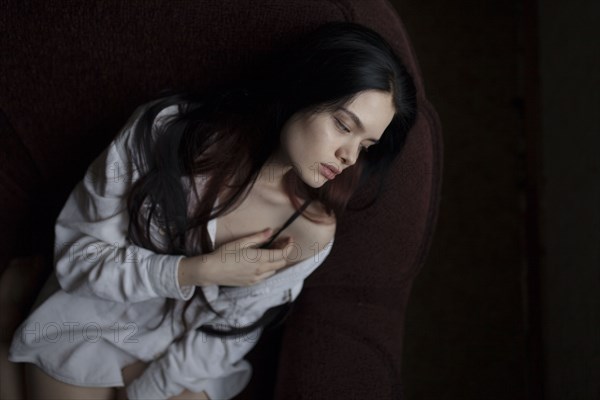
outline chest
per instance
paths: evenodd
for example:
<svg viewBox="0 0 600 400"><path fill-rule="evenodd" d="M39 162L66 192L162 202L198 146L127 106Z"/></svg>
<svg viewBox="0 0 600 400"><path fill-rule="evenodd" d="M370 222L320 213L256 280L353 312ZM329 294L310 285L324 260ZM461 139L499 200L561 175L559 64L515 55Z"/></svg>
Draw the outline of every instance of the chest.
<svg viewBox="0 0 600 400"><path fill-rule="evenodd" d="M253 189L243 201L233 210L221 216L216 219L216 248L226 243L257 232L269 227L275 231L293 214L294 210L291 204L282 204L273 200L269 195L258 190ZM302 216L300 216L285 230L277 237L280 237L294 230L293 225L297 225L301 223Z"/></svg>
<svg viewBox="0 0 600 400"><path fill-rule="evenodd" d="M267 228L271 228L273 233L277 232L293 214L295 210L290 201L283 201L280 197L276 199L271 194L258 190L253 189L246 198L240 203L238 207L226 214L216 218L216 226L215 249L224 244L258 232ZM291 236L298 247L304 249L309 250L312 245L311 239L314 235L318 225L300 215L278 235L277 239ZM311 254L307 251L301 253Z"/></svg>

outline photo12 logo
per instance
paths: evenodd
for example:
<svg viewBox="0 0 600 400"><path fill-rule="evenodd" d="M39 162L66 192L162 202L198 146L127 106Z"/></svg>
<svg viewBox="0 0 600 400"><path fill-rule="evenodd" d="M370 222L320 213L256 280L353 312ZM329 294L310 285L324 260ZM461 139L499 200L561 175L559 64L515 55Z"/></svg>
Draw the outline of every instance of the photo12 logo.
<svg viewBox="0 0 600 400"><path fill-rule="evenodd" d="M115 343L138 343L138 339L135 336L138 330L137 325L132 322L123 324L116 322L109 326L102 326L95 322L87 322L85 323L64 321L60 323L54 322L47 322L42 324L39 322L31 322L20 327L20 338L23 343L39 343L43 341L52 343L56 343L60 341L66 341L70 343L82 341L92 343L98 342L100 339L104 338Z"/></svg>

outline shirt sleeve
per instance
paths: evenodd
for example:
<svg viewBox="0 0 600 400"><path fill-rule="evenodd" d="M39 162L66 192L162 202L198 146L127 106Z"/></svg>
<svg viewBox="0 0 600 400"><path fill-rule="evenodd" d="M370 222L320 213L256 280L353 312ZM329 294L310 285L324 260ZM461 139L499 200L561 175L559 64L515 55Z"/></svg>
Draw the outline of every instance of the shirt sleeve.
<svg viewBox="0 0 600 400"><path fill-rule="evenodd" d="M233 398L243 390L250 381L252 374L252 365L243 358L258 342L263 328L259 327L248 334L224 338L215 337L195 330L190 331L182 339L171 344L165 353L150 364L139 378L133 381L126 387L127 395L130 400L141 399L163 399L178 395L186 389L194 393L205 391L211 400L224 400Z"/></svg>
<svg viewBox="0 0 600 400"><path fill-rule="evenodd" d="M243 357L254 347L263 331L263 327L259 327L248 334L222 338L213 336L194 330L188 331L182 340L172 343L162 355L151 363L140 377L129 384L126 389L129 399L162 399L178 395L186 389L194 393L206 392L211 400L223 400L233 398L243 390L250 380L252 373L252 367ZM318 258L307 258L296 272L289 269L284 284L273 281L272 285L252 290L248 295L235 300L235 307L228 308L229 314L227 318L237 326L248 326L257 320L269 309L283 303L296 300L303 288L304 278L322 264L329 253L331 245ZM211 324L221 319L216 318Z"/></svg>
<svg viewBox="0 0 600 400"><path fill-rule="evenodd" d="M126 126L88 168L84 177L72 191L58 217L55 227L55 250L54 255L56 276L61 286L66 292L76 295L99 298L120 302L137 302L159 297L187 300L192 297L195 286L180 287L177 274L181 255L158 254L131 243L127 236L129 217L126 205L129 190L139 175L132 166L129 139L138 117L145 107L140 107Z"/></svg>

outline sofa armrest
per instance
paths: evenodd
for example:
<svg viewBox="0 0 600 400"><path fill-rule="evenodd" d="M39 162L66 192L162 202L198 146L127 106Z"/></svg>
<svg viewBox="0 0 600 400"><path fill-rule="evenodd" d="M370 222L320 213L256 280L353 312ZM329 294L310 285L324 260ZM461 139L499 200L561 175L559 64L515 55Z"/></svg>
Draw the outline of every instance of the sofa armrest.
<svg viewBox="0 0 600 400"><path fill-rule="evenodd" d="M334 298L327 287L312 290L301 298L285 326L279 362L275 395L276 399L331 398L367 398L402 399L401 377L402 335L404 327L403 320L408 290L397 292L397 296L387 296L388 301L363 303L355 301L357 297ZM385 289L390 295L395 291Z"/></svg>

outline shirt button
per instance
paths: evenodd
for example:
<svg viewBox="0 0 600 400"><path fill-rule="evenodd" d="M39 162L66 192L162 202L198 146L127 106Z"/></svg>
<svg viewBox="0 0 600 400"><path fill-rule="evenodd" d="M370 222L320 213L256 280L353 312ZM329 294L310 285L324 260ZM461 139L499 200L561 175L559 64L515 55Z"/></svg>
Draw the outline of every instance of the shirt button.
<svg viewBox="0 0 600 400"><path fill-rule="evenodd" d="M165 231L161 228L160 227L158 231L161 236L164 236L165 235Z"/></svg>

